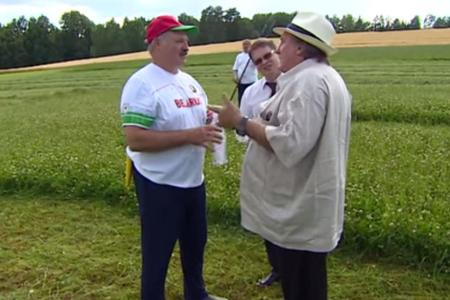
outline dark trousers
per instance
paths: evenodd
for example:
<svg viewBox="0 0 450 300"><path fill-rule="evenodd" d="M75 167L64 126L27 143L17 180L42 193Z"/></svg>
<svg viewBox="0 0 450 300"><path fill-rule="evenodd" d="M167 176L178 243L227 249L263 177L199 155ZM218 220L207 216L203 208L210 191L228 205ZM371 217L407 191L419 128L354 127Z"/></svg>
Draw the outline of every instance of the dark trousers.
<svg viewBox="0 0 450 300"><path fill-rule="evenodd" d="M286 249L273 244L269 242L274 252L275 259L278 264L280 274L283 293L285 300L323 300L327 299L327 280L326 261L327 253L319 253L307 251Z"/></svg>
<svg viewBox="0 0 450 300"><path fill-rule="evenodd" d="M141 226L142 267L141 284L141 300L164 300L165 279L170 259L175 243L179 241L181 261L184 278L184 296L186 300L199 300L207 297L202 274L204 252L207 236L205 193L204 184L194 188L179 188L167 185L157 184L147 179L134 168L134 177L140 212Z"/></svg>
<svg viewBox="0 0 450 300"><path fill-rule="evenodd" d="M265 240L265 246L268 259L269 263L270 264L272 268L271 272L273 273L280 274L279 268L278 265L276 253L276 249L274 249L274 245L269 242L270 241Z"/></svg>
<svg viewBox="0 0 450 300"><path fill-rule="evenodd" d="M238 83L238 104L240 108L241 103L241 99L244 92L246 88L253 84L254 83L244 84L240 83L239 85Z"/></svg>

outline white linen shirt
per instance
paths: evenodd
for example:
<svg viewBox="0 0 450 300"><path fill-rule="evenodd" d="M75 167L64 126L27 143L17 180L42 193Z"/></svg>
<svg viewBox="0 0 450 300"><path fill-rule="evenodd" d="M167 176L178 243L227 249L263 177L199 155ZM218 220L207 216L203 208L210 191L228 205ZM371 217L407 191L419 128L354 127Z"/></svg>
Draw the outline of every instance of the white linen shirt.
<svg viewBox="0 0 450 300"><path fill-rule="evenodd" d="M240 52L236 57L235 62L233 66L233 71L237 71L238 79L242 78L241 79L240 84L249 84L255 82L257 79L257 71L256 67L251 60L249 54L244 52ZM246 70L245 67L246 66L248 61L249 61L247 69ZM241 76L244 71L244 75L241 77Z"/></svg>
<svg viewBox="0 0 450 300"><path fill-rule="evenodd" d="M258 116L262 109L260 105L263 102L269 99L271 94L271 88L266 85L267 80L263 77L250 86L245 90L241 99L241 103L240 110L242 114L250 118L255 118Z"/></svg>
<svg viewBox="0 0 450 300"><path fill-rule="evenodd" d="M261 115L271 115L270 120L266 122L266 136L274 152L270 152L252 140L247 150L243 165L240 191L242 226L275 244L284 248L317 252L328 252L335 248L339 240L343 227L345 182L350 130L351 112L351 97L341 76L330 66L311 59L303 62L279 77L277 93L268 101L264 102L264 109Z"/></svg>
<svg viewBox="0 0 450 300"><path fill-rule="evenodd" d="M156 65L152 63L139 70L130 77L123 88L120 108L123 122L122 126L137 126L148 130L163 131L183 130L202 126L206 123L207 97L204 91L198 82L188 74L180 70L175 74L170 73ZM144 152L132 151L128 146L126 151L138 171L145 177L156 183L185 188L200 186L204 181L203 171L205 148L191 144L178 147L156 152Z"/></svg>

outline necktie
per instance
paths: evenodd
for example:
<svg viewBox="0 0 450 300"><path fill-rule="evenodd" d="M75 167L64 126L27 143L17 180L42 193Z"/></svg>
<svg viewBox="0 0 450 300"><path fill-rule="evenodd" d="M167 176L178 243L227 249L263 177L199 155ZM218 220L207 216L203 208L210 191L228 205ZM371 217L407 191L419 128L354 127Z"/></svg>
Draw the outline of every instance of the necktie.
<svg viewBox="0 0 450 300"><path fill-rule="evenodd" d="M276 82L266 82L265 84L270 87L271 91L271 93L270 97L272 97L276 92Z"/></svg>

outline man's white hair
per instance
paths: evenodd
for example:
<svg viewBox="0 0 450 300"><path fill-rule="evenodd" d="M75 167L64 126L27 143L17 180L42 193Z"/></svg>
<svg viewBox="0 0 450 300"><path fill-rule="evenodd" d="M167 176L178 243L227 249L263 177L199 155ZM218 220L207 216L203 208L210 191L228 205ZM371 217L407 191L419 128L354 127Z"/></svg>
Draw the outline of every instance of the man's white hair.
<svg viewBox="0 0 450 300"><path fill-rule="evenodd" d="M152 40L152 42L148 44L147 49L150 53L153 51L157 42L164 39L169 35L167 34L171 31L166 31L168 32L165 32L160 35Z"/></svg>

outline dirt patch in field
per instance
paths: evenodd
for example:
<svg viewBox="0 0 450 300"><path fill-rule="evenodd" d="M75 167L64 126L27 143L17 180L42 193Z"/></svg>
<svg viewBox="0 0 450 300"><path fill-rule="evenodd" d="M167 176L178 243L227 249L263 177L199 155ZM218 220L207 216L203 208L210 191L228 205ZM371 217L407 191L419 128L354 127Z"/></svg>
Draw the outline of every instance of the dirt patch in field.
<svg viewBox="0 0 450 300"><path fill-rule="evenodd" d="M397 46L420 45L427 45L450 44L450 28L444 29L428 29L420 30L402 31L380 32L366 32L348 33L338 34L334 41L334 45L339 48L352 47L362 47L385 46Z"/></svg>
<svg viewBox="0 0 450 300"><path fill-rule="evenodd" d="M431 29L404 31L382 32L363 32L338 34L333 43L337 48L360 47L393 46L424 45L450 44L450 28L444 29ZM104 57L87 59L64 62L14 69L0 70L0 72L5 71L30 70L56 68L80 65L107 62L125 61L130 60L148 59L149 55L147 51L140 52ZM190 54L199 54L229 52L238 52L241 48L241 42L230 42L232 43L213 44L190 47ZM274 39L277 43L279 39Z"/></svg>

